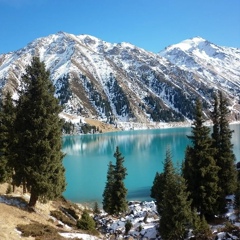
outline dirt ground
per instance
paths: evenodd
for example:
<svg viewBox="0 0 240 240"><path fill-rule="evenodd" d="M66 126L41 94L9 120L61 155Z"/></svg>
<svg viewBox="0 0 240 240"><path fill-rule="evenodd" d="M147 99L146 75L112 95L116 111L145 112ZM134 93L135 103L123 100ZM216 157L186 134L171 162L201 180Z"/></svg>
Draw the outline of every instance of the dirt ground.
<svg viewBox="0 0 240 240"><path fill-rule="evenodd" d="M20 237L20 233L17 232L16 227L19 224L28 224L35 221L44 224L52 224L48 221L49 217L49 213L52 208L51 203L47 204L38 204L37 202L37 212L35 213L36 212L31 213L26 210L18 208L19 207L9 205L5 203L0 202L0 239L3 240L8 240L23 239ZM0 197L5 197L6 189L7 191L7 184L0 184ZM12 195L12 199L18 199L21 194L21 189L19 189ZM29 240L35 239L36 238L29 237L28 238L24 238L24 239ZM28 199L28 195L24 196L22 194L23 199Z"/></svg>
<svg viewBox="0 0 240 240"><path fill-rule="evenodd" d="M102 133L108 132L119 131L119 129L115 128L113 125L107 124L97 120L88 118L83 119L86 120L84 121L90 125L95 126L101 131L102 131Z"/></svg>

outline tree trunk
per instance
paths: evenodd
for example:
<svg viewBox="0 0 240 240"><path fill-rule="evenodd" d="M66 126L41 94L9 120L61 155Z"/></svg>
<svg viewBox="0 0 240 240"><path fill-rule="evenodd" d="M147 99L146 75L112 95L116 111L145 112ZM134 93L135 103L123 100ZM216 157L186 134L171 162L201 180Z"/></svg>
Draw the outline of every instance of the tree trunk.
<svg viewBox="0 0 240 240"><path fill-rule="evenodd" d="M16 184L12 183L12 188L14 194L15 191L15 185Z"/></svg>
<svg viewBox="0 0 240 240"><path fill-rule="evenodd" d="M32 192L31 195L29 202L29 204L28 204L30 208L35 207L36 203L38 199L38 195L36 193Z"/></svg>
<svg viewBox="0 0 240 240"><path fill-rule="evenodd" d="M23 194L27 193L26 184L25 177L23 180L22 186L23 184Z"/></svg>

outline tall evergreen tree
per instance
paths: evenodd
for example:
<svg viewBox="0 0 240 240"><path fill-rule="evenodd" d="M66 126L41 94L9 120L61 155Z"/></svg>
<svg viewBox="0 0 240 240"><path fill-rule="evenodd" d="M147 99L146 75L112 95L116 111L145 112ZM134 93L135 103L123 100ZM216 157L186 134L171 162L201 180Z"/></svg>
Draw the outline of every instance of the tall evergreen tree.
<svg viewBox="0 0 240 240"><path fill-rule="evenodd" d="M224 212L225 206L225 197L229 194L233 194L236 189L237 183L237 173L235 165L235 156L233 152L233 145L231 142L232 135L232 131L229 126L228 117L229 112L228 107L228 103L222 92L220 92L214 96L214 109L212 113L213 129L212 137L213 139L213 145L216 150L215 158L217 166L219 167L218 178L219 176L219 193L220 197L219 202L219 210Z"/></svg>
<svg viewBox="0 0 240 240"><path fill-rule="evenodd" d="M196 110L193 124L192 129L192 135L187 137L192 141L192 146L188 146L186 150L185 156L185 160L183 164L183 177L187 180L188 188L191 194L192 203L192 207L197 209L200 213L206 217L209 217L216 213L217 209L218 193L218 175L219 167L217 167L216 163L214 158L215 150L212 146L212 140L210 137L210 129L204 125L204 121L201 102L197 99L196 106Z"/></svg>
<svg viewBox="0 0 240 240"><path fill-rule="evenodd" d="M166 153L166 157L164 161L163 171L164 172L160 173L157 172L154 179L152 188L151 189L151 194L150 196L156 200L158 213L161 215L162 211L162 205L163 197L163 193L166 187L166 176L171 173L168 172L173 172L174 169L173 168L171 157L171 153L169 149L167 149Z"/></svg>
<svg viewBox="0 0 240 240"><path fill-rule="evenodd" d="M113 210L114 214L118 215L121 213L122 213L126 212L127 208L127 202L126 198L127 194L127 190L124 183L124 180L127 174L127 170L124 166L123 164L124 162L124 158L119 150L119 147L116 147L116 151L114 154L115 160L116 158L116 163L114 171L114 179L113 191L114 189L113 196Z"/></svg>
<svg viewBox="0 0 240 240"><path fill-rule="evenodd" d="M54 87L50 79L50 73L45 69L45 65L37 56L32 59L31 65L26 68L26 74L23 75L22 80L23 84L17 106L16 127L18 140L16 145L17 161L15 168L16 170L15 180L18 185L22 184L27 187L31 194L29 206L35 206L37 200L46 201L60 196L65 189L66 186L64 173L65 171L62 162L64 155L61 150L62 146L61 131L62 127L62 123L58 115L61 110L58 101L54 96Z"/></svg>
<svg viewBox="0 0 240 240"><path fill-rule="evenodd" d="M151 188L151 192L150 197L155 199L157 206L157 210L160 215L161 213L162 206L163 192L165 184L165 182L164 173L161 173L157 172L154 179L153 184L153 186Z"/></svg>
<svg viewBox="0 0 240 240"><path fill-rule="evenodd" d="M238 219L240 216L240 172L238 171L237 186L237 188L235 192L235 197L234 201L235 200L234 202L235 212L237 216Z"/></svg>
<svg viewBox="0 0 240 240"><path fill-rule="evenodd" d="M225 195L229 194L233 194L236 189L237 178L237 174L235 164L235 156L233 152L233 144L231 143L232 133L233 131L230 129L228 119L227 119L229 112L227 100L223 95L222 92L219 92L219 111L220 115L219 122L219 130L220 140L218 146L219 146L218 151L217 165L220 167L219 175L220 183L221 188L222 188Z"/></svg>
<svg viewBox="0 0 240 240"><path fill-rule="evenodd" d="M121 154L118 147L117 146L114 156L116 160L116 164L114 166L110 161L107 176L107 180L103 195L103 209L110 214L113 214L118 215L127 211L127 203L126 198L127 194L127 190L125 187L124 180L127 174L127 170L126 169L123 165L124 161L124 156L123 158Z"/></svg>
<svg viewBox="0 0 240 240"><path fill-rule="evenodd" d="M166 240L185 239L188 230L192 223L191 202L188 198L189 196L189 192L187 192L187 188L185 179L177 173L173 166L169 149L166 154L166 158L164 164L164 172L165 184L161 201L161 212L160 225L159 229L162 239Z"/></svg>
<svg viewBox="0 0 240 240"><path fill-rule="evenodd" d="M12 100L11 95L8 91L3 102L1 102L0 107L0 182L4 182L9 181L12 179L13 173L13 152L12 148L14 141L15 137L14 136L14 123L16 115L15 112L15 108Z"/></svg>
<svg viewBox="0 0 240 240"><path fill-rule="evenodd" d="M114 166L110 160L108 167L107 178L107 180L103 194L103 203L102 201L104 211L110 214L112 214L114 213L113 208L113 203L112 196L114 184Z"/></svg>
<svg viewBox="0 0 240 240"><path fill-rule="evenodd" d="M215 158L217 158L218 154L217 148L218 149L219 149L220 139L220 129L219 131L220 125L219 121L220 119L219 106L219 102L217 94L214 95L214 100L213 111L211 113L211 119L213 123L213 127L212 136L211 134L213 141L213 146L216 150L215 154Z"/></svg>

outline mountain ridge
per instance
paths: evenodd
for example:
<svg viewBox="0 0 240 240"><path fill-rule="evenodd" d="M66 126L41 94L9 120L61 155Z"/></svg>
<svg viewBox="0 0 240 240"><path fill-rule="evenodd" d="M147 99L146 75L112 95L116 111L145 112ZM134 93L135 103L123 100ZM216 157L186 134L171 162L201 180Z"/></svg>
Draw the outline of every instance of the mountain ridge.
<svg viewBox="0 0 240 240"><path fill-rule="evenodd" d="M197 98L202 99L205 113L208 117L213 93L217 90L222 90L230 102L230 109L235 120L239 118L240 67L239 63L240 55L239 49L218 46L200 37L186 40L180 43L168 47L156 54L137 47L129 43L110 43L89 35L75 35L63 32L54 34L34 40L25 47L14 52L0 55L0 89L2 89L1 98L8 89L13 93L14 98L18 98L16 90L20 84L21 76L25 69L26 65L30 64L32 56L39 56L49 70L51 78L56 88L56 94L64 108L66 113L99 119L111 123L120 121L145 122L162 122L192 120L194 111L194 103Z"/></svg>

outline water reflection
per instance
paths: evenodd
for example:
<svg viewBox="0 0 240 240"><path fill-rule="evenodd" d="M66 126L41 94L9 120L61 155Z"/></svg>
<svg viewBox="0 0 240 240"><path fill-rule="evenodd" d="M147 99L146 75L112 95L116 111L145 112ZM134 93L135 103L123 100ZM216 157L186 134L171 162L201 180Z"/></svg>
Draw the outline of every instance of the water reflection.
<svg viewBox="0 0 240 240"><path fill-rule="evenodd" d="M110 151L114 152L116 147L117 146L121 146L121 150L125 152L129 152L130 151L135 153L137 150L141 150L143 152L150 149L154 151L154 148L159 148L159 145L163 145L166 147L168 146L176 148L181 147L182 142L180 138L184 137L191 132L189 128L183 129L167 129L159 130L139 131L117 132L113 133L101 134L90 135L74 136L67 136L63 138L63 151L69 155L85 155L92 154L92 152L96 152L99 154L104 154ZM158 145L155 143L160 143Z"/></svg>
<svg viewBox="0 0 240 240"><path fill-rule="evenodd" d="M71 136L67 136L63 138L63 150L66 154L64 161L64 165L66 169L67 189L64 194L66 198L76 202L97 201L101 203L102 199L102 194L105 186L107 169L109 161L115 161L113 155L118 145L121 152L125 159L125 164L128 174L125 181L126 186L128 190L128 198L138 200L148 200L151 187L156 171L161 173L167 147L170 147L174 163L183 161L186 147L190 142L186 136L191 134L191 128L175 128L173 129L147 130L139 131L116 132L112 133L91 135ZM234 151L237 161L240 161L240 124L230 126L233 131L232 142L234 145Z"/></svg>
<svg viewBox="0 0 240 240"><path fill-rule="evenodd" d="M144 201L150 201L154 199L151 199L150 194L150 188L148 187L142 187L137 189L136 189L132 191L128 194L128 199L129 201L133 200Z"/></svg>

